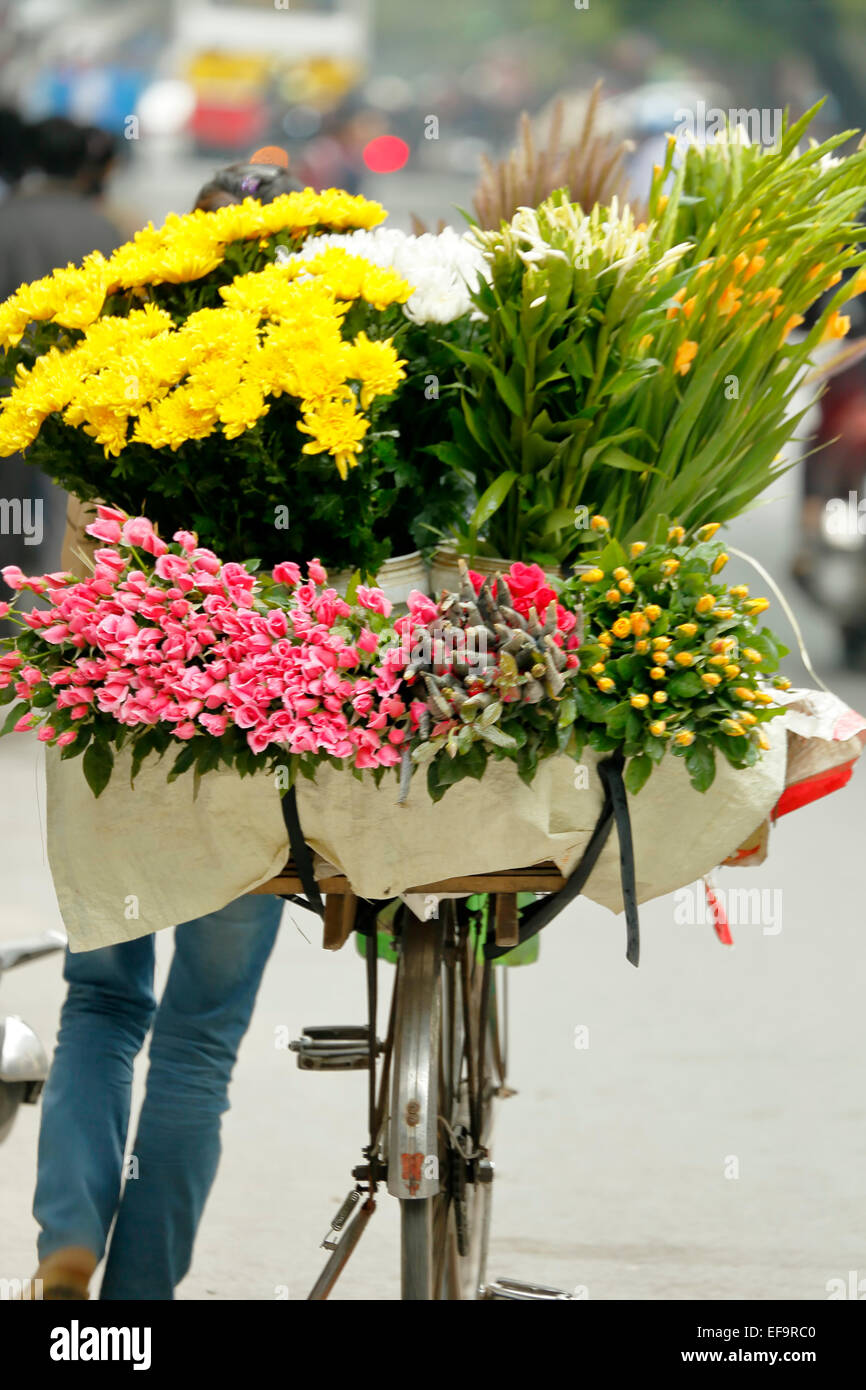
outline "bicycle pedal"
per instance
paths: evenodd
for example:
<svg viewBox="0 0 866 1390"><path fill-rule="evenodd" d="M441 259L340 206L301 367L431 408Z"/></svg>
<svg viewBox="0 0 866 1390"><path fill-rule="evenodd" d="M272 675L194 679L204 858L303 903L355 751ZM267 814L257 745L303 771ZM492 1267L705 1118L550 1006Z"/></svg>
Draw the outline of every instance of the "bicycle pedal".
<svg viewBox="0 0 866 1390"><path fill-rule="evenodd" d="M297 1054L299 1069L312 1070L356 1070L369 1069L368 1029L367 1025L325 1025L304 1027L302 1038L290 1042L289 1049ZM376 1055L384 1051L384 1043L376 1039Z"/></svg>
<svg viewBox="0 0 866 1390"><path fill-rule="evenodd" d="M503 1301L507 1300L528 1301L550 1300L555 1301L575 1301L574 1296L566 1291L550 1286L505 1278L491 1281L485 1287L482 1299L492 1301Z"/></svg>

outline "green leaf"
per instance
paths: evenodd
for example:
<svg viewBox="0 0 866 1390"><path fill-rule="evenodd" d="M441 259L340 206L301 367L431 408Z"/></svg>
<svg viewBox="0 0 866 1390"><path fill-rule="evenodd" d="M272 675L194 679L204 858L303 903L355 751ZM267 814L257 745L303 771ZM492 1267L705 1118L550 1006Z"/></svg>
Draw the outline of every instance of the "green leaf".
<svg viewBox="0 0 866 1390"><path fill-rule="evenodd" d="M360 569L355 569L352 574L347 587L345 601L350 605L354 604L358 587L361 583L361 573Z"/></svg>
<svg viewBox="0 0 866 1390"><path fill-rule="evenodd" d="M626 767L623 780L627 791L632 795L636 795L646 783L652 771L653 761L645 752L630 759Z"/></svg>
<svg viewBox="0 0 866 1390"><path fill-rule="evenodd" d="M22 702L14 705L8 712L6 718L0 731L0 737L11 732L14 725L20 717L27 712L28 706Z"/></svg>
<svg viewBox="0 0 866 1390"><path fill-rule="evenodd" d="M196 749L190 744L186 744L178 754L167 778L167 782L173 782L191 768L196 758Z"/></svg>
<svg viewBox="0 0 866 1390"><path fill-rule="evenodd" d="M489 369L493 377L500 395L512 414L522 418L525 413L525 404L513 381L491 363Z"/></svg>
<svg viewBox="0 0 866 1390"><path fill-rule="evenodd" d="M499 728L492 726L493 727L479 728L478 733L480 738L487 742L492 744L497 747L512 749L517 746L515 740L509 735L505 733Z"/></svg>
<svg viewBox="0 0 866 1390"><path fill-rule="evenodd" d="M668 694L676 698L688 698L702 692L704 688L702 681L695 671L687 671L674 677L668 682L666 687Z"/></svg>
<svg viewBox="0 0 866 1390"><path fill-rule="evenodd" d="M644 729L644 722L638 712L630 707L626 722L625 728L627 740L632 743L640 744L642 741L642 736Z"/></svg>
<svg viewBox="0 0 866 1390"><path fill-rule="evenodd" d="M92 742L83 755L83 772L94 797L98 797L108 784L114 764L114 757L111 749L107 744L100 742Z"/></svg>
<svg viewBox="0 0 866 1390"><path fill-rule="evenodd" d="M610 707L606 714L606 726L609 734L620 735L624 733L627 719L631 711L629 700L624 700Z"/></svg>
<svg viewBox="0 0 866 1390"><path fill-rule="evenodd" d="M568 364L574 374L586 377L593 377L595 371L593 358L585 337L580 337L575 344L573 353Z"/></svg>
<svg viewBox="0 0 866 1390"><path fill-rule="evenodd" d="M557 722L559 728L564 729L568 728L575 723L577 715L577 705L574 696L568 695L563 698L560 704Z"/></svg>
<svg viewBox="0 0 866 1390"><path fill-rule="evenodd" d="M541 530L540 535L545 536L552 532L574 526L575 517L573 508L559 508L552 512L547 518Z"/></svg>
<svg viewBox="0 0 866 1390"><path fill-rule="evenodd" d="M442 799L448 784L444 785L440 784L439 777L439 762L438 760L429 764L427 775L427 788L432 801L435 803Z"/></svg>
<svg viewBox="0 0 866 1390"><path fill-rule="evenodd" d="M584 686L578 686L575 692L575 698L579 713L592 723L601 724L606 721L608 709L612 707L590 689Z"/></svg>
<svg viewBox="0 0 866 1390"><path fill-rule="evenodd" d="M622 546L617 540L611 539L606 544L598 557L598 565L608 574L618 567L623 566L628 567L627 556Z"/></svg>
<svg viewBox="0 0 866 1390"><path fill-rule="evenodd" d="M604 451L599 460L601 464L623 470L641 473L645 472L660 475L660 470L615 446Z"/></svg>
<svg viewBox="0 0 866 1390"><path fill-rule="evenodd" d="M704 793L713 783L716 771L715 756L714 749L707 739L699 738L685 750L685 759L691 782L695 789Z"/></svg>
<svg viewBox="0 0 866 1390"><path fill-rule="evenodd" d="M499 508L507 496L518 476L515 472L506 471L498 476L482 495L475 508L470 519L470 524L476 531L481 529Z"/></svg>
<svg viewBox="0 0 866 1390"><path fill-rule="evenodd" d="M667 745L663 739L651 735L646 738L644 745L646 752L653 762L660 762L664 756Z"/></svg>

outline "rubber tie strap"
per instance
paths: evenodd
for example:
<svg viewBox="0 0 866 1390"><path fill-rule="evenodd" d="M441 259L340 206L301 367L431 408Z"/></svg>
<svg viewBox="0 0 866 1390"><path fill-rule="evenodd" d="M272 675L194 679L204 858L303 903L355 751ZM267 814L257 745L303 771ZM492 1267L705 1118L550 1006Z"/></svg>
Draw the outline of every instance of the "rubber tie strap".
<svg viewBox="0 0 866 1390"><path fill-rule="evenodd" d="M286 829L288 834L291 857L298 872L307 900L306 906L323 918L324 914L324 906L313 869L312 856L303 836L298 813L294 785L281 798L281 808Z"/></svg>
<svg viewBox="0 0 866 1390"><path fill-rule="evenodd" d="M609 787L604 783L604 800L595 826L581 858L563 888L541 899L520 913L519 944L529 941L579 895L594 869L609 836L613 823L613 807ZM492 938L485 942L483 950L486 959L495 960L513 950L514 946L498 946Z"/></svg>
<svg viewBox="0 0 866 1390"><path fill-rule="evenodd" d="M607 791L610 795L619 843L621 883L626 922L627 938L626 958L633 966L638 967L640 950L639 921L634 866L633 842L627 798L622 774L623 758L620 753L598 764L598 770Z"/></svg>

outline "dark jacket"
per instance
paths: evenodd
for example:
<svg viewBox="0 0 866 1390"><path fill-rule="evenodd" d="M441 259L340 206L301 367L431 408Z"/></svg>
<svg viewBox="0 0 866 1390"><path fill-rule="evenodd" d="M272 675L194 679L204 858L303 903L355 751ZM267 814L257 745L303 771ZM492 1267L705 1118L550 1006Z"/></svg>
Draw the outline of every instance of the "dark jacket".
<svg viewBox="0 0 866 1390"><path fill-rule="evenodd" d="M35 188L14 192L0 202L0 302L12 295L22 283L29 283L71 263L77 264L96 249L107 256L123 242L123 236L92 200L82 196L73 186L46 180ZM65 525L67 500L65 492L38 469L26 463L21 454L0 459L0 499L30 499L30 516L37 505L42 521L42 543L33 545L34 533L28 537L9 533L7 508L0 515L0 564L19 564L25 573L36 574L58 568ZM0 600L11 597L1 584ZM0 622L0 634L6 625Z"/></svg>

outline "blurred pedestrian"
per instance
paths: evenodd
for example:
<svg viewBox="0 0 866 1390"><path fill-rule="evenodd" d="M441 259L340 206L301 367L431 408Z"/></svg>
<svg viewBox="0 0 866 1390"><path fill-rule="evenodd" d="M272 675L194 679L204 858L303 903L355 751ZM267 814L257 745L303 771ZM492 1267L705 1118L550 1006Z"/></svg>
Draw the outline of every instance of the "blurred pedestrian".
<svg viewBox="0 0 866 1390"><path fill-rule="evenodd" d="M0 107L0 200L17 185L24 171L24 151L25 129L24 123L18 113L12 107Z"/></svg>
<svg viewBox="0 0 866 1390"><path fill-rule="evenodd" d="M113 158L115 141L104 132L61 118L50 118L26 127L7 112L6 131L14 143L4 144L2 174L12 185L0 204L0 302L14 293L22 283L34 281L98 249L107 257L125 239L97 204ZM17 564L28 574L58 569L67 507L67 494L18 453L0 462L0 499L7 503L3 510L3 530L0 534L0 564Z"/></svg>

